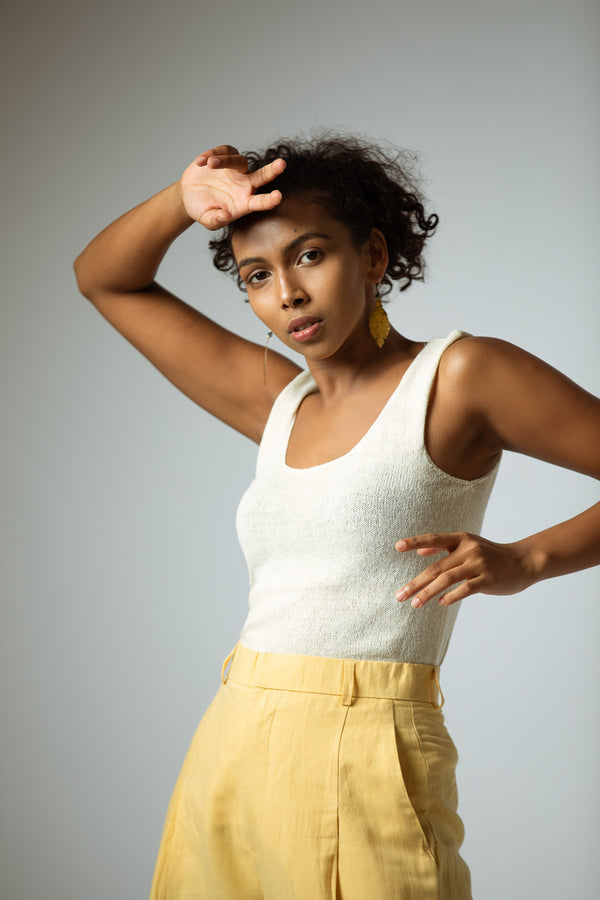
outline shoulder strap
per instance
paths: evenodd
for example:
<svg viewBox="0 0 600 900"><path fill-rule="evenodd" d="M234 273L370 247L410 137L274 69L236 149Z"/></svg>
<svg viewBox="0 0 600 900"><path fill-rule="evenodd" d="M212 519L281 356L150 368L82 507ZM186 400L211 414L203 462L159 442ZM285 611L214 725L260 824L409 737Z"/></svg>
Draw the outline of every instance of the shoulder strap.
<svg viewBox="0 0 600 900"><path fill-rule="evenodd" d="M376 423L369 431L367 440L360 442L362 451L367 452L371 440L384 440L383 446L399 449L400 447L418 449L423 449L426 415L432 386L442 354L453 342L468 334L455 329L445 338L438 337L430 340L409 367ZM256 471L257 475L264 470L283 465L293 423L298 408L304 397L315 390L317 385L309 369L297 375L281 392L275 400L265 427L258 454Z"/></svg>
<svg viewBox="0 0 600 900"><path fill-rule="evenodd" d="M305 370L297 375L278 395L273 405L264 430L258 453L256 474L265 467L270 467L275 464L281 465L285 460L285 455L293 422L298 408L304 397L315 390L317 386L313 377L309 370Z"/></svg>
<svg viewBox="0 0 600 900"><path fill-rule="evenodd" d="M430 394L442 355L449 346L463 336L467 336L466 332L454 330L445 338L437 337L430 340L408 368L396 390L387 405L379 423L377 439L383 441L383 445L391 448L419 450L423 449L426 417Z"/></svg>
<svg viewBox="0 0 600 900"><path fill-rule="evenodd" d="M408 370L402 384L403 388L402 394L405 399L403 406L403 424L413 446L424 447L426 417L432 388L439 366L441 358L448 347L463 337L468 336L467 332L454 330L445 338L440 337L431 339L413 365Z"/></svg>

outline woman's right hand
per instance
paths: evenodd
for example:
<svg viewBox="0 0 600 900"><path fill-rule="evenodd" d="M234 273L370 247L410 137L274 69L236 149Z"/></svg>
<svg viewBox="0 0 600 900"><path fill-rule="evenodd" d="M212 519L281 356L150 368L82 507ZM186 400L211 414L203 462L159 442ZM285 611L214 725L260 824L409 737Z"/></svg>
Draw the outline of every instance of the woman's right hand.
<svg viewBox="0 0 600 900"><path fill-rule="evenodd" d="M247 160L231 145L222 145L201 154L185 170L180 181L184 206L189 216L211 231L225 226L230 222L250 213L272 209L281 202L282 196L280 190L274 190L269 193L255 194L257 188L270 182L285 170L285 160L279 159L249 174Z"/></svg>

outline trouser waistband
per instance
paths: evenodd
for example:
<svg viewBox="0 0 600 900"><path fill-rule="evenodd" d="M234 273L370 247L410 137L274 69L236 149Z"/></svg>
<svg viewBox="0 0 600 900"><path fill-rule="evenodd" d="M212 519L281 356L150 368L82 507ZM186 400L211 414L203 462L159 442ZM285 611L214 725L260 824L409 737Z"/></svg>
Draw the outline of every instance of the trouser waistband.
<svg viewBox="0 0 600 900"><path fill-rule="evenodd" d="M239 642L223 664L222 679L258 688L335 695L339 695L342 705L351 705L355 698L392 699L431 703L435 708L441 708L444 700L439 683L439 667L410 663L344 659L253 651Z"/></svg>

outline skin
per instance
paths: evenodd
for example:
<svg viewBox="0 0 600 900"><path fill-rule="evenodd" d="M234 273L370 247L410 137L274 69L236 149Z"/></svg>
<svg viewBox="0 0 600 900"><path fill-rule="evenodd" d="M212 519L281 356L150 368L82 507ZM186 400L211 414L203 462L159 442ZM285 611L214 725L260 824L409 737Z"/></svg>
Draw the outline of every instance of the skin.
<svg viewBox="0 0 600 900"><path fill-rule="evenodd" d="M380 350L369 333L368 320L374 304L375 286L385 274L388 258L384 235L374 229L365 245L356 247L348 230L309 196L282 198L280 191L255 195L256 187L270 182L285 168L281 159L248 176L245 159L226 144L198 156L177 182L114 222L91 242L74 264L81 291L118 330L192 400L258 443L276 396L301 369L281 354L269 351L268 379L263 378L264 349L222 328L157 284L154 279L161 259L174 239L196 220L212 231L235 219L242 219L232 245L253 311L286 346L302 354L318 386L300 405L288 446L287 465L300 468L317 465L347 453L369 429L422 345L393 330ZM600 479L600 401L540 360L511 344L489 338L467 337L452 344L443 355L429 404L425 439L434 464L456 478L476 479L491 469L504 449L514 450ZM468 533L399 536L396 550L426 555L445 553L409 584L399 588L397 599L419 609L443 590L442 606L476 593L513 594L540 580L600 564L600 503L576 517L530 536L502 545ZM288 331L291 320L310 315L321 323L313 337L299 344ZM243 222L248 212L260 213Z"/></svg>

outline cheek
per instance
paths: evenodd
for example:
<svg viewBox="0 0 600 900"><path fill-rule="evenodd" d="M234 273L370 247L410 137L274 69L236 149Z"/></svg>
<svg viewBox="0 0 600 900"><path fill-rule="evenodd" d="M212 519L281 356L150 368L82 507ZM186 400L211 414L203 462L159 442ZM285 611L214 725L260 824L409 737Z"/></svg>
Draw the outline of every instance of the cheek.
<svg viewBox="0 0 600 900"><path fill-rule="evenodd" d="M269 311L270 307L268 303L266 302L264 297L257 298L255 297L251 299L249 295L248 299L251 310L255 317L259 319L264 325L269 326Z"/></svg>
<svg viewBox="0 0 600 900"><path fill-rule="evenodd" d="M364 289L364 274L360 260L354 256L349 257L339 261L332 273L332 277L344 291L346 293L350 292L354 295L362 294Z"/></svg>
<svg viewBox="0 0 600 900"><path fill-rule="evenodd" d="M357 268L352 261L337 261L328 265L307 270L304 276L304 287L311 296L333 300L347 297L349 293L354 295L360 292L360 280Z"/></svg>

